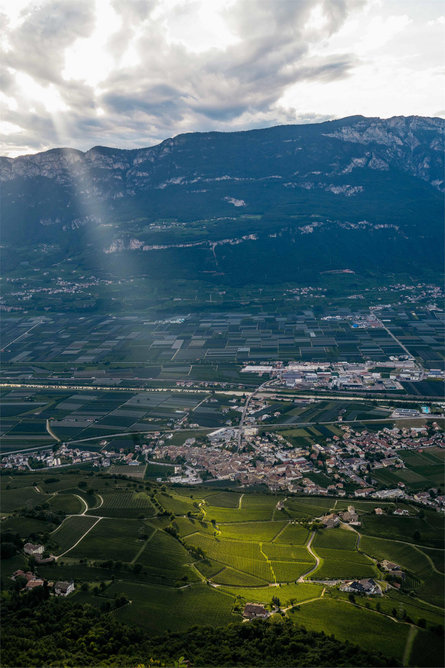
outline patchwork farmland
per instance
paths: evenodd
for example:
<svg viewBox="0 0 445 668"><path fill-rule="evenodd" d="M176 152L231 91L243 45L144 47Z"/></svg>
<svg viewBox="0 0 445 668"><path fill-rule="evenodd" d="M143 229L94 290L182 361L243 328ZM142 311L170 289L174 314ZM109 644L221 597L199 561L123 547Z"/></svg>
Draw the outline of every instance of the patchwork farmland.
<svg viewBox="0 0 445 668"><path fill-rule="evenodd" d="M22 483L28 474L8 478L6 532L15 527L25 539L44 540L46 550L57 557L55 563L34 566L43 577L73 579L77 587L72 599L112 607L116 596L127 600L126 605L112 613L125 622L157 632L186 629L195 624L224 625L239 618L245 602L261 603L273 611L278 606L293 622L347 639L347 629L366 624L365 646L371 646L371 636L379 650L402 662L409 636L408 616L420 636L440 624L442 615L440 589L443 582L443 551L435 548L436 513L425 511L422 516L411 507L409 517L375 516L373 502L356 503L362 526L321 529L316 518L346 509L347 500L315 498L206 487L173 487L111 475L60 474L56 482L42 474L33 475L33 481L42 492ZM357 578L373 578L384 589L382 597L349 600L338 584ZM398 592L376 565L386 558L400 565L406 573L405 583ZM39 509L46 504L60 512L51 525ZM405 529L420 531L421 541L409 542ZM93 492L85 493L82 482L86 481ZM17 565L24 557L16 556L10 568ZM422 665L413 644L416 665ZM41 504L34 507L35 495L41 497ZM29 507L23 506L23 499L33 501ZM176 610L172 623L171 606ZM406 587L414 592L408 597ZM33 512L35 519L25 517Z"/></svg>

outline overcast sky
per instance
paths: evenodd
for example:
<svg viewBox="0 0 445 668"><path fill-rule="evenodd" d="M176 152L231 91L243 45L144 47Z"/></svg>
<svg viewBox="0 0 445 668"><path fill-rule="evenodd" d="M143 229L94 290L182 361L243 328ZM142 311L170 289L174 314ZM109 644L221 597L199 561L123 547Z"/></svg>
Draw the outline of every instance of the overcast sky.
<svg viewBox="0 0 445 668"><path fill-rule="evenodd" d="M357 114L372 116L412 115L445 116L445 60L445 3L441 0L40 0L0 0L0 41L2 50L0 70L0 154L14 156L58 146L70 146L85 150L97 144L129 148L151 145L183 131L238 130L287 123L311 122Z"/></svg>

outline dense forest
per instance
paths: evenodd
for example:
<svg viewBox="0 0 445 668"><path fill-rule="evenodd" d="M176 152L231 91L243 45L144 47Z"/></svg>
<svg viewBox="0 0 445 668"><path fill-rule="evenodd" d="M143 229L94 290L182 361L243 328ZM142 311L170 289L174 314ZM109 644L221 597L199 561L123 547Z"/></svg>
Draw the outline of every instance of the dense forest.
<svg viewBox="0 0 445 668"><path fill-rule="evenodd" d="M353 644L341 642L322 633L309 632L287 620L273 623L258 620L248 624L234 623L224 628L194 627L185 633L167 633L159 637L150 637L147 633L117 622L111 613L105 614L90 605L77 604L68 600L50 598L46 587L24 594L3 592L2 605L3 631L2 646L2 667L59 666L171 666L175 665L212 666L396 666L397 661L386 658L377 652L368 652Z"/></svg>

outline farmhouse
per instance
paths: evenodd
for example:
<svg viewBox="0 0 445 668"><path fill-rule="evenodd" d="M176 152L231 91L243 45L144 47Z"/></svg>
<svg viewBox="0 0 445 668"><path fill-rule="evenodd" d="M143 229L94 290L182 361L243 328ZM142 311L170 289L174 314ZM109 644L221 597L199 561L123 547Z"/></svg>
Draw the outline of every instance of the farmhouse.
<svg viewBox="0 0 445 668"><path fill-rule="evenodd" d="M352 581L348 581L341 585L339 589L342 591L354 593L358 594L373 595L381 595L382 591L379 585L371 578L367 579L364 579Z"/></svg>
<svg viewBox="0 0 445 668"><path fill-rule="evenodd" d="M340 513L340 516L343 521L344 522L350 524L359 526L361 524L359 521L359 517L353 505L349 505L347 511L343 512Z"/></svg>
<svg viewBox="0 0 445 668"><path fill-rule="evenodd" d="M401 570L401 567L397 564L393 562L387 560L383 560L380 564L383 570L390 572L391 571L397 570Z"/></svg>
<svg viewBox="0 0 445 668"><path fill-rule="evenodd" d="M36 578L37 579L29 580L26 585L26 589L32 589L38 587L43 586L44 582L42 579Z"/></svg>
<svg viewBox="0 0 445 668"><path fill-rule="evenodd" d="M324 528L328 529L336 527L340 524L340 520L337 514L332 513L319 518Z"/></svg>
<svg viewBox="0 0 445 668"><path fill-rule="evenodd" d="M243 616L249 619L254 619L259 618L266 619L269 615L268 611L262 605L249 603L244 606Z"/></svg>
<svg viewBox="0 0 445 668"><path fill-rule="evenodd" d="M73 581L67 582L69 581L59 581L55 583L54 588L54 593L59 596L68 596L73 590L74 592L74 583Z"/></svg>
<svg viewBox="0 0 445 668"><path fill-rule="evenodd" d="M25 554L27 554L31 556L40 556L43 554L44 550L44 546L42 545L34 544L30 543L26 543L24 546L24 550Z"/></svg>
<svg viewBox="0 0 445 668"><path fill-rule="evenodd" d="M36 579L36 575L34 574L30 571L24 572L24 571L20 569L16 571L15 571L11 579L14 580L18 577L21 577L26 578L27 582Z"/></svg>

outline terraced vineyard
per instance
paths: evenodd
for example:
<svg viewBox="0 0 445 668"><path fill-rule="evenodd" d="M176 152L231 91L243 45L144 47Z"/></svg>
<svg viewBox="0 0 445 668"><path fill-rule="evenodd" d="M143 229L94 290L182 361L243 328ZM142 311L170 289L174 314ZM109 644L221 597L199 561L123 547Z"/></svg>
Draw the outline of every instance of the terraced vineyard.
<svg viewBox="0 0 445 668"><path fill-rule="evenodd" d="M411 517L375 516L373 503L357 502L362 526L354 528L321 529L310 522L324 514L346 509L348 502L341 499L286 497L277 494L219 490L208 487L170 487L109 476L86 476L88 491L79 474L58 477L39 484L46 494L27 484L5 490L8 509L3 531L15 530L25 539L41 540L52 554L57 556L56 564L35 567L46 579L75 579L77 588L72 600L111 607L115 598L124 596L129 602L114 613L121 620L157 633L167 630L182 631L195 624L225 625L238 619L245 602L258 602L270 608L278 604L293 622L348 640L353 633L365 647L378 649L400 662L412 652L413 665L432 665L419 659L419 636L433 645L427 656L438 656L440 639L434 630L442 623L443 551L436 549L438 514L425 511L422 517L411 508ZM351 600L339 590L337 580L374 577L384 589L388 583L376 564L385 558L401 565L407 576L400 591L390 587L383 597ZM47 501L53 523L55 510L59 520L68 515L56 530L43 516L27 517L37 500ZM411 530L417 530L426 544L408 542ZM15 569L25 562L18 554L10 563ZM8 575L8 559L2 565Z"/></svg>

